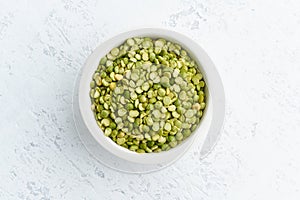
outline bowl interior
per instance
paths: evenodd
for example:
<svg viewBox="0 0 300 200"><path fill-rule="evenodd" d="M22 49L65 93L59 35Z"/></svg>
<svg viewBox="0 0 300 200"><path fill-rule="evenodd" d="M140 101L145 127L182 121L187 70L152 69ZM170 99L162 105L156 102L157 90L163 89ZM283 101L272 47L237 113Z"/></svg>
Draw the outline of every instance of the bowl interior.
<svg viewBox="0 0 300 200"><path fill-rule="evenodd" d="M209 68L214 68L213 64L200 46L190 39L178 33L169 30L148 28L149 29L142 29L126 32L118 35L106 41L96 48L87 60L82 71L82 75L79 87L79 106L81 114L85 124L97 142L110 152L117 156L130 161L146 164L150 164L161 163L173 160L180 156L189 148L196 137L198 137L199 145L204 141L208 132L211 123L213 111L213 105L211 93L211 81L214 74L210 72ZM101 58L109 52L112 48L120 45L126 41L127 39L132 37L141 37L160 38L164 38L170 41L180 44L188 52L192 59L196 61L206 83L206 108L204 111L202 118L198 127L192 134L176 147L169 150L158 153L150 153L140 154L133 152L118 145L108 137L105 136L97 124L90 107L91 105L89 94L90 88L90 82Z"/></svg>

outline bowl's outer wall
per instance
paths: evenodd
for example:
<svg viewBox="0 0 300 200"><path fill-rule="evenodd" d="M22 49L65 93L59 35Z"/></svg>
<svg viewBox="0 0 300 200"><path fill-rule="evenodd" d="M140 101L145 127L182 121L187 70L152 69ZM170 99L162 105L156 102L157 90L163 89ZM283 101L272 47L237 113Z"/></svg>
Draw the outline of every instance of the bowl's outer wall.
<svg viewBox="0 0 300 200"><path fill-rule="evenodd" d="M163 29L146 28L127 32L118 35L110 39L98 46L88 58L82 70L82 75L79 87L79 107L84 121L90 132L99 144L101 145L110 152L119 157L130 161L145 164L153 164L167 162L175 159L182 155L191 145L197 136L197 141L201 147L206 137L210 127L213 116L213 112L224 109L225 108L212 108L217 104L213 104L213 100L215 95L218 91L213 81L219 77L214 65L210 59L200 46L190 39L176 32ZM120 45L125 42L127 38L138 37L164 38L170 41L180 44L198 64L199 68L202 73L208 88L208 93L206 101L207 105L199 127L192 135L176 147L164 152L158 153L138 154L115 144L110 138L106 137L98 126L94 118L93 112L90 110L91 103L89 95L91 78L94 72L98 67L100 59L109 52L112 48ZM220 125L214 129L220 129Z"/></svg>

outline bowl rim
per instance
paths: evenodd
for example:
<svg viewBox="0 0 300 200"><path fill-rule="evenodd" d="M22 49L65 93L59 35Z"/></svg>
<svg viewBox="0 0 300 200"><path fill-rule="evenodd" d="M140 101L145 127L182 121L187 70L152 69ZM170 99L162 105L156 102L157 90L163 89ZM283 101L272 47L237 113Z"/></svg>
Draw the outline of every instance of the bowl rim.
<svg viewBox="0 0 300 200"><path fill-rule="evenodd" d="M98 143L110 152L119 157L129 161L147 164L160 163L167 160L175 159L176 156L169 156L171 155L178 154L183 155L190 147L198 134L197 133L203 122L207 120L209 132L212 128L211 125L213 120L215 123L215 130L219 129L222 125L224 116L224 106L220 106L216 107L218 104L217 100L222 100L222 95L217 95L216 90L224 94L223 88L220 77L213 63L204 50L194 41L182 34L171 30L159 28L142 28L128 31L118 34L105 41L96 47L85 63L82 70L82 77L80 78L78 98L79 98L79 109L84 122L89 131ZM173 42L179 43L190 55L197 63L202 73L207 84L208 91L207 100L207 107L196 130L186 139L179 145L169 150L158 153L150 153L140 154L131 151L118 145L108 137L106 137L96 123L93 115L92 114L92 120L87 113L93 114L89 106L88 108L82 106L87 105L84 103L83 96L85 94L90 101L89 95L84 92L86 92L85 85L91 81L91 76L87 76L91 67L95 72L101 57L105 55L113 48L120 45L128 38L137 36L154 38L161 37ZM214 113L218 110L221 115L216 121ZM208 107L212 107L212 116L210 117L208 113ZM215 84L212 80L214 76L218 79L219 84ZM99 56L98 52L101 47L103 54ZM122 40L121 43L115 44L115 41ZM95 130L95 123L98 130ZM97 66L92 66L96 63L97 61ZM181 145L181 151L178 150ZM92 126L93 122L90 121L94 121L94 125ZM207 131L206 136L208 133L208 129Z"/></svg>

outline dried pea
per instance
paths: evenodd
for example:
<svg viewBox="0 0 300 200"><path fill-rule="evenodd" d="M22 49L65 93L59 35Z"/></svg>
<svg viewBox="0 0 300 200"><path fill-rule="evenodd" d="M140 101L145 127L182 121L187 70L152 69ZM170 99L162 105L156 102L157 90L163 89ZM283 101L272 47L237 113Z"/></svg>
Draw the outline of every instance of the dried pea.
<svg viewBox="0 0 300 200"><path fill-rule="evenodd" d="M137 153L146 153L166 151L177 146L180 142L186 138L197 128L206 106L205 83L202 74L199 70L195 61L191 59L186 51L178 45L161 38L157 39L135 37L127 39L125 43L112 49L106 56L102 57L90 83L90 87L91 109L94 113L95 118L99 127L103 130L104 134L121 146Z"/></svg>

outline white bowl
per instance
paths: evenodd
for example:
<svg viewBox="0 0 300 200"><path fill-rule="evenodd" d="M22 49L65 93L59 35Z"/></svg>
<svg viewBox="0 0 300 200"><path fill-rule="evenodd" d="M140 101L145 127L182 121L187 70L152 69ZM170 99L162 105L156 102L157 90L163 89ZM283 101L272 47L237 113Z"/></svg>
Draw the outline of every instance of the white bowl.
<svg viewBox="0 0 300 200"><path fill-rule="evenodd" d="M223 121L224 115L224 94L223 89L219 75L214 65L211 60L200 46L192 40L183 35L173 31L155 28L143 28L145 29L132 30L118 35L104 42L98 46L88 58L82 70L82 74L79 86L79 107L83 120L89 131L98 143L107 150L113 154L123 159L133 162L144 164L156 164L170 162L182 155L191 145L196 138L198 138L199 145L202 145L209 131L219 131ZM91 110L91 101L89 95L90 87L90 83L101 58L109 52L112 48L120 45L130 37L140 37L163 38L181 45L198 64L199 68L202 73L208 89L206 103L206 108L199 126L194 133L177 146L169 150L158 153L148 153L140 154L133 152L118 145L108 137L106 137L98 126ZM215 127L211 127L213 121Z"/></svg>

